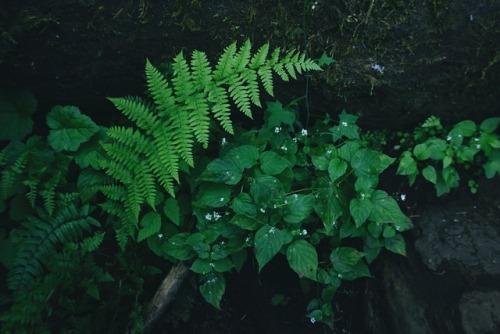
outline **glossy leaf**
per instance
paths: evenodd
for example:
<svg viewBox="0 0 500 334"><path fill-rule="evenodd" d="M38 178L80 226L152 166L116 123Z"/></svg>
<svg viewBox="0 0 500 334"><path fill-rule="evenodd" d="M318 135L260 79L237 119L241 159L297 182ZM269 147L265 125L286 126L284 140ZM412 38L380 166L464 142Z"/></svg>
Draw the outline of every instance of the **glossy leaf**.
<svg viewBox="0 0 500 334"><path fill-rule="evenodd" d="M354 248L348 247L338 247L332 251L330 256L330 260L335 270L340 273L345 273L351 271L357 263L361 260L364 255L362 252L360 252Z"/></svg>
<svg viewBox="0 0 500 334"><path fill-rule="evenodd" d="M352 216L355 222L356 227L359 228L366 220L370 215L372 208L373 204L369 199L361 198L353 198L350 202L349 208Z"/></svg>
<svg viewBox="0 0 500 334"><path fill-rule="evenodd" d="M295 194L287 197L286 200L287 204L286 208L286 212L283 218L287 222L293 224L299 223L308 217L309 217L314 206L314 197L311 195L303 195Z"/></svg>
<svg viewBox="0 0 500 334"><path fill-rule="evenodd" d="M276 153L272 151L266 151L261 153L260 157L261 167L262 171L268 175L276 175L281 173L287 168L289 164L287 160Z"/></svg>
<svg viewBox="0 0 500 334"><path fill-rule="evenodd" d="M203 277L203 283L199 288L201 293L205 300L220 310L220 302L225 291L226 284L223 275L219 273L215 272L211 272Z"/></svg>
<svg viewBox="0 0 500 334"><path fill-rule="evenodd" d="M137 242L140 242L145 239L159 232L161 228L161 216L154 212L149 212L142 218L140 222L141 228L138 235Z"/></svg>

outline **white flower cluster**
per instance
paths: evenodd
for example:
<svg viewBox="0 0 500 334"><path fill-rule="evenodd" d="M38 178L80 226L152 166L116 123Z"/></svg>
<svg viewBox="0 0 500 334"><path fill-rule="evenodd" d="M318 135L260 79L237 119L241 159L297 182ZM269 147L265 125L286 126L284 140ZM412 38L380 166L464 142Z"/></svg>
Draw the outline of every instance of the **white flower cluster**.
<svg viewBox="0 0 500 334"><path fill-rule="evenodd" d="M307 129L302 129L301 131L301 135L305 137L309 134L308 133Z"/></svg>
<svg viewBox="0 0 500 334"><path fill-rule="evenodd" d="M209 221L217 221L222 217L218 212L214 211L213 213L208 213L205 215L205 219Z"/></svg>
<svg viewBox="0 0 500 334"><path fill-rule="evenodd" d="M275 127L275 128L274 132L277 133L281 132L282 128L280 127Z"/></svg>

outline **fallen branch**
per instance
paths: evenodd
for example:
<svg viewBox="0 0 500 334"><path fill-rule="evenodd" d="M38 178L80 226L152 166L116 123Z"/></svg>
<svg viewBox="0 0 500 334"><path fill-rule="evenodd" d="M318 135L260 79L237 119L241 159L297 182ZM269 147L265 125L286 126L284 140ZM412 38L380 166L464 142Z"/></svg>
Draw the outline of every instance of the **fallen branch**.
<svg viewBox="0 0 500 334"><path fill-rule="evenodd" d="M168 274L160 286L155 295L149 304L145 314L144 333L149 333L153 328L155 322L162 314L166 306L168 306L173 300L177 292L185 278L188 272L188 268L182 261L172 267Z"/></svg>

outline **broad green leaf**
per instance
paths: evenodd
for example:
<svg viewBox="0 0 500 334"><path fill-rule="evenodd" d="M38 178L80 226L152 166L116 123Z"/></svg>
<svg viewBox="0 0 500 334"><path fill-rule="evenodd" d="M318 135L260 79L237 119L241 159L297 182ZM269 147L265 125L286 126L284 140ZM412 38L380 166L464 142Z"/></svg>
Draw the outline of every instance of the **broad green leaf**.
<svg viewBox="0 0 500 334"><path fill-rule="evenodd" d="M496 149L498 150L494 150L489 159L483 166L483 168L485 172L486 177L489 179L493 178L496 174L500 174L500 150Z"/></svg>
<svg viewBox="0 0 500 334"><path fill-rule="evenodd" d="M476 131L477 126L476 125L473 121L469 120L464 120L454 125L453 129L455 130L456 129L460 130L461 134L466 137L471 137Z"/></svg>
<svg viewBox="0 0 500 334"><path fill-rule="evenodd" d="M361 260L364 255L362 252L360 252L354 248L348 247L338 247L332 251L330 256L330 260L335 270L340 273L346 273L352 270L357 263Z"/></svg>
<svg viewBox="0 0 500 334"><path fill-rule="evenodd" d="M176 199L172 198L168 198L165 202L163 209L163 211L167 218L177 226L180 226L181 220L181 214L179 205Z"/></svg>
<svg viewBox="0 0 500 334"><path fill-rule="evenodd" d="M383 227L387 225L384 224L372 222L370 223L369 223L367 227L368 231L372 237L377 238L380 236L383 230Z"/></svg>
<svg viewBox="0 0 500 334"><path fill-rule="evenodd" d="M70 151L77 151L80 145L90 140L93 135L99 131L99 127L87 116L82 114L78 108L73 106L55 106L47 115L47 123L51 130L47 139L48 143L55 151L60 152L65 150Z"/></svg>
<svg viewBox="0 0 500 334"><path fill-rule="evenodd" d="M268 175L276 175L281 173L287 168L289 164L287 160L276 153L272 151L266 151L261 153L260 157L261 167L262 171Z"/></svg>
<svg viewBox="0 0 500 334"><path fill-rule="evenodd" d="M309 217L314 206L314 198L311 194L305 195L294 194L294 195L287 196L286 201L287 205L286 208L286 212L283 218L287 222L291 224L295 224L299 223L308 217Z"/></svg>
<svg viewBox="0 0 500 334"><path fill-rule="evenodd" d="M284 236L282 231L272 226L265 226L260 228L255 235L254 243L255 251L256 258L259 265L259 272L279 251L284 243Z"/></svg>
<svg viewBox="0 0 500 334"><path fill-rule="evenodd" d="M447 155L443 158L443 168L446 168L452 164L453 160L451 156Z"/></svg>
<svg viewBox="0 0 500 334"><path fill-rule="evenodd" d="M446 141L445 141L441 139L431 139L426 142L426 145L429 152L429 155L430 159L435 160L442 160L444 157L446 153L447 145Z"/></svg>
<svg viewBox="0 0 500 334"><path fill-rule="evenodd" d="M384 230L383 231L383 237L386 238L390 238L396 235L396 230L391 226L385 226Z"/></svg>
<svg viewBox="0 0 500 334"><path fill-rule="evenodd" d="M329 163L328 167L328 171L331 181L334 181L345 174L347 169L347 164L346 162L342 160L337 158L333 158Z"/></svg>
<svg viewBox="0 0 500 334"><path fill-rule="evenodd" d="M218 259L214 259L214 270L221 273L230 271L234 267L233 263L230 258L226 257L224 258Z"/></svg>
<svg viewBox="0 0 500 334"><path fill-rule="evenodd" d="M422 175L423 175L425 179L434 184L436 184L437 180L437 173L434 167L432 166L426 166L422 171Z"/></svg>
<svg viewBox="0 0 500 334"><path fill-rule="evenodd" d="M266 112L267 120L266 122L268 127L271 128L279 127L283 125L293 126L295 119L295 115L290 109L284 108L280 102L276 101L277 102L267 102L267 107Z"/></svg>
<svg viewBox="0 0 500 334"><path fill-rule="evenodd" d="M500 123L500 117L493 117L495 118L490 118L486 119L480 124L480 128L482 132L489 133L493 133L498 127Z"/></svg>
<svg viewBox="0 0 500 334"><path fill-rule="evenodd" d="M161 216L154 212L149 212L142 218L140 222L141 228L138 235L137 242L140 242L145 239L159 232L161 228Z"/></svg>
<svg viewBox="0 0 500 334"><path fill-rule="evenodd" d="M453 188L458 187L460 178L458 173L454 167L450 166L442 169L442 176L445 183L448 187Z"/></svg>
<svg viewBox="0 0 500 334"><path fill-rule="evenodd" d="M249 216L237 214L230 221L230 223L235 225L241 228L241 229L248 230L252 231L257 229L259 225L259 223L256 219L248 217Z"/></svg>
<svg viewBox="0 0 500 334"><path fill-rule="evenodd" d="M335 127L330 128L330 132L332 133L334 142L344 137L351 139L359 139L359 128L355 123L358 117L354 115L348 114L344 111L339 116L340 121L338 126L333 126Z"/></svg>
<svg viewBox="0 0 500 334"><path fill-rule="evenodd" d="M229 202L231 193L231 188L228 186L223 184L209 183L205 183L200 186L196 199L196 203L204 207L213 208L217 208L225 206Z"/></svg>
<svg viewBox="0 0 500 334"><path fill-rule="evenodd" d="M313 155L311 158L313 164L315 168L322 171L327 170L329 165L329 160L326 156L322 155Z"/></svg>
<svg viewBox="0 0 500 334"><path fill-rule="evenodd" d="M241 180L242 176L243 166L238 163L232 156L227 156L225 157L216 159L210 162L203 173L200 178L202 180L214 182L224 183L230 185L235 185Z"/></svg>
<svg viewBox="0 0 500 334"><path fill-rule="evenodd" d="M384 240L384 244L385 248L392 252L405 256L406 256L406 248L405 241L402 235L400 234L396 234L396 235L390 238L385 238Z"/></svg>
<svg viewBox="0 0 500 334"><path fill-rule="evenodd" d="M259 157L259 153L258 149L254 146L250 145L243 145L230 150L227 155L233 158L236 163L241 165L243 169L244 168L249 168L253 167L256 163Z"/></svg>
<svg viewBox="0 0 500 334"><path fill-rule="evenodd" d="M205 300L220 310L220 302L225 291L226 284L223 275L220 273L215 272L211 272L203 277L203 283L199 288L201 293Z"/></svg>
<svg viewBox="0 0 500 334"><path fill-rule="evenodd" d="M426 144L425 143L421 143L416 145L413 150L413 155L419 160L425 160L429 159L430 155L430 152Z"/></svg>
<svg viewBox="0 0 500 334"><path fill-rule="evenodd" d="M369 219L377 223L386 224L388 223L393 224L398 231L406 231L412 227L411 221L408 217L403 214L396 201L384 191L380 190L376 190L372 195L370 200L372 201L373 206L370 215Z"/></svg>
<svg viewBox="0 0 500 334"><path fill-rule="evenodd" d="M197 258L193 263L190 268L190 270L196 273L205 275L212 271L214 269L215 265L211 260L206 258L204 259L200 258Z"/></svg>
<svg viewBox="0 0 500 334"><path fill-rule="evenodd" d="M411 154L411 152L407 151L405 151L402 155L397 172L398 175L413 175L417 173L418 173L417 165Z"/></svg>
<svg viewBox="0 0 500 334"><path fill-rule="evenodd" d="M395 159L388 156L377 151L369 149L360 149L355 152L351 159L351 165L355 172L358 177L366 175L377 175L381 173L392 163Z"/></svg>
<svg viewBox="0 0 500 334"><path fill-rule="evenodd" d="M261 176L257 177L250 187L250 193L253 199L255 204L260 208L265 208L271 203L275 203L284 196L284 192L283 187L278 179L272 176L266 175Z"/></svg>
<svg viewBox="0 0 500 334"><path fill-rule="evenodd" d="M359 150L362 145L361 145L360 141L356 140L351 140L353 141L348 141L344 142L342 146L338 149L338 153L340 158L346 161L351 161L353 155Z"/></svg>
<svg viewBox="0 0 500 334"><path fill-rule="evenodd" d="M342 208L338 199L334 194L329 194L325 191L327 196L316 201L314 209L321 219L325 228L327 234L331 236L333 232L338 226L337 220L342 214Z"/></svg>
<svg viewBox="0 0 500 334"><path fill-rule="evenodd" d="M184 261L189 260L195 256L192 246L186 244L186 241L191 234L189 233L179 233L169 238L167 242L162 248L165 254L178 260Z"/></svg>
<svg viewBox="0 0 500 334"><path fill-rule="evenodd" d="M246 193L241 193L239 194L234 199L232 205L233 210L238 214L254 217L256 216L257 210L254 204L250 195Z"/></svg>
<svg viewBox="0 0 500 334"><path fill-rule="evenodd" d="M360 278L365 277L371 277L371 275L367 265L366 264L363 260L361 260L356 263L349 271L342 274L342 279L350 281Z"/></svg>
<svg viewBox="0 0 500 334"><path fill-rule="evenodd" d="M318 256L316 250L310 243L305 240L297 240L290 245L287 250L287 259L290 266L301 278L303 276L312 280L316 280L317 271L318 267Z"/></svg>
<svg viewBox="0 0 500 334"><path fill-rule="evenodd" d="M359 228L366 220L369 217L372 210L372 203L369 199L361 198L353 198L350 202L350 212L355 222L356 227Z"/></svg>

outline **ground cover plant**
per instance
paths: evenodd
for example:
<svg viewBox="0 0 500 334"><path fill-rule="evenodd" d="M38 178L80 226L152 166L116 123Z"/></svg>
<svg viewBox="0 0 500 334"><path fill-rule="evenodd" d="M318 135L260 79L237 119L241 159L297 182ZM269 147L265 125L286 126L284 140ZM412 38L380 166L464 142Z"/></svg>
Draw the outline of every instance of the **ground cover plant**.
<svg viewBox="0 0 500 334"><path fill-rule="evenodd" d="M480 125L464 120L446 131L437 118L431 118L410 133L400 133L389 157L379 139L395 141L387 136L364 133L356 124L358 116L344 112L335 116L327 113L315 122L303 119L296 100L286 105L274 100L261 104L261 91L272 95L276 75L286 81L305 72L319 71L321 64L333 61L325 56L315 62L294 49L284 54L266 44L254 52L249 40L239 47L234 43L227 47L212 67L204 53L196 50L187 58L181 53L174 60L168 74L146 61L147 97L109 98L126 117L125 125L102 128L74 106L55 106L47 116L48 135L24 138L31 130L27 117L33 112L33 98L26 94L5 94L0 101L9 108L0 117L18 120L19 131L5 132L10 141L1 152L0 211L5 222L0 228L2 273L1 332L81 332L85 331L140 332L154 328L154 321L169 302L188 270L195 275L199 291L206 301L218 309L224 295L227 275L240 271L247 261L256 261L258 272L276 257L284 257L296 278L317 292L303 313L311 322L333 327L335 294L343 282L370 276L369 266L385 249L405 256L404 232L413 226L396 199L384 190L379 177L397 164L397 174L407 176L411 186L420 176L434 184L440 196L459 184L461 174L483 173L490 179L500 172L499 118L484 120ZM235 120L234 110L252 119L252 104L262 115L262 122L249 127ZM156 290L149 285L152 277L166 277ZM476 184L471 178L469 184L474 191Z"/></svg>

